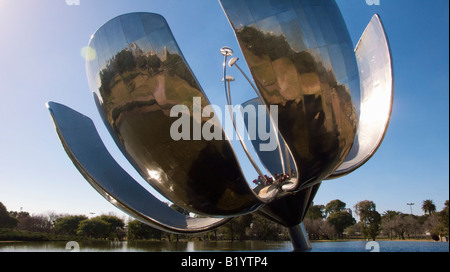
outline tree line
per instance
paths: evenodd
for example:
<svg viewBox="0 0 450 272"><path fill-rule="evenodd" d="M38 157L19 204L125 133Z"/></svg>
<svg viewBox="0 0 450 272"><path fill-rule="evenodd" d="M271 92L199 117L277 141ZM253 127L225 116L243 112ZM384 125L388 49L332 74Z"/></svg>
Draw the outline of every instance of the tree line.
<svg viewBox="0 0 450 272"><path fill-rule="evenodd" d="M112 214L93 217L82 215L58 214L51 212L45 215L31 215L27 212L8 211L4 205L0 202L0 240L47 240L90 239L125 240L160 240L177 241L181 239L216 240L243 240L252 237L257 237L262 240L273 240L288 239L288 233L275 223L261 217L250 215L241 216L216 229L209 232L192 235L181 235L170 233L156 229L137 220L129 220L125 223L126 220ZM172 204L172 208L186 215L190 213Z"/></svg>
<svg viewBox="0 0 450 272"><path fill-rule="evenodd" d="M288 240L289 236L287 229L257 214L249 214L235 218L217 229L208 232L192 235L178 235L159 230L149 226L137 220L125 220L114 215L101 215L89 218L85 215L76 215L58 214L51 212L45 215L31 215L27 212L7 211L6 207L0 201L0 240L23 240L92 239L125 240L159 240L178 241L179 239L218 240ZM358 223L351 211L342 200L336 199L325 205L312 205L309 209L303 222L311 240L322 239L364 238L374 240L380 236L392 239L421 238L432 238L438 241L442 237L448 237L449 227L449 208L447 199L444 209L438 212L432 200L423 200L422 209L425 214L420 216L389 210L381 214L376 209L375 202L366 200L358 202L353 208L359 219ZM170 206L182 213L189 213L174 205Z"/></svg>
<svg viewBox="0 0 450 272"><path fill-rule="evenodd" d="M391 239L422 238L431 238L435 240L442 240L442 237L447 237L448 242L449 230L449 204L447 199L444 204L445 206L442 211L437 212L436 207L432 200L424 200L421 208L425 215L419 216L410 214L406 214L399 211L388 210L380 214L376 209L375 202L366 200L358 202L354 207L355 214L359 217L359 222L354 218L350 209L346 208L346 204L337 198L326 205L313 205L308 211L304 220L305 227L311 239L329 239L342 238L363 237L367 239L375 240L379 235Z"/></svg>

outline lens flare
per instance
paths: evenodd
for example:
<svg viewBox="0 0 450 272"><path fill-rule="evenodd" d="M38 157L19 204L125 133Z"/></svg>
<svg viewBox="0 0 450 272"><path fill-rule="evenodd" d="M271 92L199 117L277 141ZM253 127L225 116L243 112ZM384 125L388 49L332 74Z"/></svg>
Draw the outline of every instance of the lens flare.
<svg viewBox="0 0 450 272"><path fill-rule="evenodd" d="M91 48L93 47L86 46L81 49L81 56L88 61L91 61L95 59L97 55L95 49Z"/></svg>

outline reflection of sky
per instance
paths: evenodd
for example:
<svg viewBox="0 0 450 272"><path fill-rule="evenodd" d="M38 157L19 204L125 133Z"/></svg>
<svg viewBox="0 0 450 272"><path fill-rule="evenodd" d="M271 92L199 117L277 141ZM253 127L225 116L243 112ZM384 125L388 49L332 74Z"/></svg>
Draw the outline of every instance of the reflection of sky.
<svg viewBox="0 0 450 272"><path fill-rule="evenodd" d="M259 30L263 32L264 33L276 36L283 35L284 35L284 32L282 30L277 17L276 15L274 16L268 17L259 21L258 20L258 24Z"/></svg>
<svg viewBox="0 0 450 272"><path fill-rule="evenodd" d="M297 12L291 10L277 15L276 17L280 24L280 27L286 38L288 42L291 46L294 51L299 52L303 51L307 49L307 45L306 45L304 40L299 38L304 35L304 34L301 28L301 23L299 23L299 18Z"/></svg>
<svg viewBox="0 0 450 272"><path fill-rule="evenodd" d="M135 16L124 16L119 19L112 20L107 24L97 31L98 35L93 39L99 43L94 45L104 53L100 59L100 66L104 68L106 62L109 60L119 52L125 49L132 49L128 45L133 43L146 54L151 54L155 53L161 58L163 57L166 49L172 53L180 53L172 34L165 21L160 17L153 15L142 15L142 20Z"/></svg>

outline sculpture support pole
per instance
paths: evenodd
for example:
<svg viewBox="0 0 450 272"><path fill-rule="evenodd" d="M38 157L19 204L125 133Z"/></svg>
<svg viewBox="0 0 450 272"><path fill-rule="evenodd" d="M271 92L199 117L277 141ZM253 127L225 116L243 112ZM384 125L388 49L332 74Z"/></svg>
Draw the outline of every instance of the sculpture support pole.
<svg viewBox="0 0 450 272"><path fill-rule="evenodd" d="M293 250L294 252L307 251L311 250L312 247L308 238L306 230L302 222L301 224L291 227L288 228L291 241L294 249Z"/></svg>

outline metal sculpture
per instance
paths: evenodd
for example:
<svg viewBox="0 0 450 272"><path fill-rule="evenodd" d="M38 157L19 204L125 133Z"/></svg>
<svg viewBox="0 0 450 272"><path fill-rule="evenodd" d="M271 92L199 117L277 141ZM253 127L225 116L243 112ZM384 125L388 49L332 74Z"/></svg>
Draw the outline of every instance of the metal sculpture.
<svg viewBox="0 0 450 272"><path fill-rule="evenodd" d="M206 231L219 226L236 216L256 212L288 228L295 251L311 249L302 221L322 181L343 176L358 168L372 156L381 143L389 122L393 99L392 66L389 47L380 19L376 14L370 22L355 50L340 12L334 0L310 1L305 0L257 1L219 0L233 28L255 84L242 71L230 48L225 47L220 50L224 58L224 86L227 96L227 103L231 104L231 82L235 79L227 75L227 65L239 69L255 90L257 97L244 105L267 105L267 111L256 116L257 120L276 115L279 122L268 119L277 140L276 149L266 151L258 148L263 139L257 137L251 140L258 157L251 156L242 138L242 145L260 176L255 188L245 178L232 146L220 124L214 123L217 137L205 140L195 129L210 124L211 120L200 113L211 105L185 60L164 18L154 13L131 13L114 18L97 30L90 40L89 47L96 52L97 57L86 61L87 76L98 109L107 128L124 155L146 181L162 195L183 209L206 216L202 218L182 215L157 199L126 173L113 159L102 142L91 120L87 117L63 105L52 102L47 103L63 146L77 168L91 185L111 203L137 219L156 228L176 233L192 233ZM183 137L174 139L172 132L178 117L187 119L194 130ZM262 171L256 163L258 159L265 166ZM183 109L174 114L172 109L177 106ZM247 115L246 126L251 125ZM268 108L275 105L275 111Z"/></svg>

